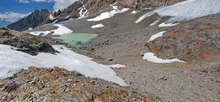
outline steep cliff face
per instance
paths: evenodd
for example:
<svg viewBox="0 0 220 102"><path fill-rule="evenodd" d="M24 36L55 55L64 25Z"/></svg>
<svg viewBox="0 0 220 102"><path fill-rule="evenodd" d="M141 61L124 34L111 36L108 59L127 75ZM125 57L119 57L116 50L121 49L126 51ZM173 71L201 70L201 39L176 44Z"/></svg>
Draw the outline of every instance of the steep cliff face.
<svg viewBox="0 0 220 102"><path fill-rule="evenodd" d="M45 24L49 22L51 17L50 16L49 17L50 13L48 10L44 9L40 10L37 10L32 13L28 16L18 21L7 26L7 28L19 31L23 31L28 29L29 28L34 28L40 25Z"/></svg>

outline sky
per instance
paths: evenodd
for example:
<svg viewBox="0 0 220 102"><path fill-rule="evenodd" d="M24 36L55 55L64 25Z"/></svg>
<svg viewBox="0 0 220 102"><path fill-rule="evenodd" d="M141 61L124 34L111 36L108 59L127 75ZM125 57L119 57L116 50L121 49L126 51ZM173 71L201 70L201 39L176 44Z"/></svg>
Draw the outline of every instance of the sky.
<svg viewBox="0 0 220 102"><path fill-rule="evenodd" d="M1 0L0 5L0 26L4 26L11 23L16 21L28 15L35 10L44 9L48 9L50 11L55 11L59 9L63 9L67 7L77 0Z"/></svg>

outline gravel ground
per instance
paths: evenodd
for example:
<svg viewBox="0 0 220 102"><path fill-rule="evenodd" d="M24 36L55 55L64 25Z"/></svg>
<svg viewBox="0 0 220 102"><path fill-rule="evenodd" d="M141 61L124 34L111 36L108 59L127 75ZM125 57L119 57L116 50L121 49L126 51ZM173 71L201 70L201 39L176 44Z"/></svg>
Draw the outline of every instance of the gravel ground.
<svg viewBox="0 0 220 102"><path fill-rule="evenodd" d="M220 89L219 85L220 75L219 69L220 65L219 57L215 60L208 62L193 63L187 62L189 63L157 64L151 63L147 61L142 60L143 53L149 51L144 45L150 36L158 32L166 30L168 28L159 28L156 26L147 26L157 19L161 19L161 23L168 18L160 18L155 15L155 16L147 19L140 24L135 24L131 22L138 16L134 16L129 19L123 18L129 23L125 24L120 24L126 29L123 33L115 31L111 32L112 31L105 30L106 34L104 34L95 39L88 44L82 47L94 48L93 49L94 54L101 57L103 59L95 59L96 61L100 61L100 63L110 64L114 64L118 63L126 65L126 68L115 70L121 78L122 78L134 88L142 92L149 92L155 95L160 97L163 101L178 102L220 102ZM120 20L112 19L114 23L115 22L120 22ZM130 27L126 28L125 25L133 25ZM200 20L206 22L207 19L202 19ZM213 22L212 19L207 21Z"/></svg>
<svg viewBox="0 0 220 102"><path fill-rule="evenodd" d="M161 18L155 15L146 19L140 24L136 24L134 23L140 15L147 12L147 10L137 14L133 14L129 13L133 10L129 10L128 12L114 16L113 18L98 22L87 22L85 18L77 21L72 20L61 23L75 31L73 32L88 33L92 33L99 34L99 36L88 43L84 45L79 49L77 49L77 52L81 53L94 58L94 60L101 63L110 64L117 64L117 63L126 65L126 68L119 69L115 69L119 76L129 83L132 88L141 92L148 92L160 97L163 101L168 102L220 102L220 58L217 57L211 61L207 62L193 63L189 62L185 63L159 64L151 63L147 61L142 60L143 54L149 50L144 46L151 35L155 34L161 31L167 30L169 28L158 28L158 25L152 26L148 26L153 22L158 19L161 21L157 24L164 22L167 18ZM105 28L95 29L90 29L91 25L97 24L101 23L105 25ZM212 20L211 18L202 20L204 22Z"/></svg>

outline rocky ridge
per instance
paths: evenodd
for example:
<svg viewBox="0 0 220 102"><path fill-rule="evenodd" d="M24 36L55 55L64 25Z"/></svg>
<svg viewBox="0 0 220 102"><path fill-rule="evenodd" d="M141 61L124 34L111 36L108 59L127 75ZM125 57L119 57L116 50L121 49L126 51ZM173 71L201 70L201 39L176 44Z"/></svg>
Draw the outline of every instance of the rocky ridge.
<svg viewBox="0 0 220 102"><path fill-rule="evenodd" d="M161 6L170 5L178 2L185 1L183 0L168 0L170 1L162 0L80 0L78 1L77 1L67 8L62 12L57 15L57 17L61 19L72 18L77 18L83 15L84 16L95 16L103 12L109 11L112 10L112 5L117 6L120 8L130 8L135 9L142 10L145 8L156 8Z"/></svg>
<svg viewBox="0 0 220 102"><path fill-rule="evenodd" d="M38 26L52 22L50 18L50 14L51 14L47 9L43 9L41 10L37 10L31 13L31 14L24 18L18 21L8 25L7 28L14 30L21 31L22 31L26 30L30 28L34 28Z"/></svg>

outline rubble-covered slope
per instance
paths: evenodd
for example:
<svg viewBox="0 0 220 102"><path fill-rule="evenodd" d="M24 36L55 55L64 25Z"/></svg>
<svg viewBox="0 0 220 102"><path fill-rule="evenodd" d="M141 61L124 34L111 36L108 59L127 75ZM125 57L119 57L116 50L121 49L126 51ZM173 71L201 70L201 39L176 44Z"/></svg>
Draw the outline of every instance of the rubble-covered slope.
<svg viewBox="0 0 220 102"><path fill-rule="evenodd" d="M160 102L159 99L148 94L142 94L132 90L132 89L120 87L120 86L102 80L87 78L78 73L74 72L69 72L65 70L57 68L53 69L41 69L32 67L28 70L24 70L12 77L8 79L0 80L0 101L3 102L30 102Z"/></svg>
<svg viewBox="0 0 220 102"><path fill-rule="evenodd" d="M157 39L146 44L146 45L150 50L151 51L164 58L177 58L188 61L196 60L200 59L201 60L209 60L215 57L215 56L219 56L220 52L220 40L219 42L220 36L220 27L219 20L220 14L215 14L217 15L213 15L189 21L178 25L174 27L169 29L165 34L165 35Z"/></svg>

